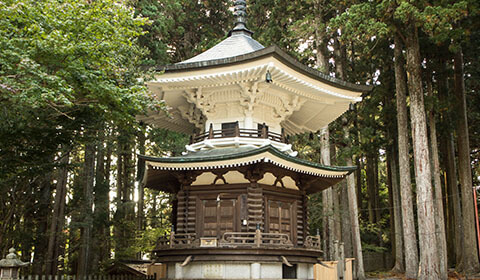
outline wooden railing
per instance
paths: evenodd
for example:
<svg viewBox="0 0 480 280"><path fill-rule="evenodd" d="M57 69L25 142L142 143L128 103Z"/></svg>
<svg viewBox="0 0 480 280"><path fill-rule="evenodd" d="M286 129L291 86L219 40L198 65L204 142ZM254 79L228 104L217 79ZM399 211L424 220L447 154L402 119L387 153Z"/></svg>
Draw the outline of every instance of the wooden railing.
<svg viewBox="0 0 480 280"><path fill-rule="evenodd" d="M320 235L315 235L317 236L307 236L305 240L304 246L309 249L314 249L321 250L321 246L322 246L321 242Z"/></svg>
<svg viewBox="0 0 480 280"><path fill-rule="evenodd" d="M224 233L218 244L218 247L233 247L237 246L254 247L293 247L293 245L288 234L278 233L263 233L259 231L254 232L228 232ZM195 239L195 234L182 234L174 233L169 236L165 236L158 239L157 244L157 249L194 247L200 247L199 239Z"/></svg>
<svg viewBox="0 0 480 280"><path fill-rule="evenodd" d="M199 240L194 237L196 236L193 232L192 234L188 233L177 233L173 232L168 236L164 236L159 238L157 242L157 249L167 248L180 247L190 247L196 245L198 245Z"/></svg>
<svg viewBox="0 0 480 280"><path fill-rule="evenodd" d="M265 233L258 230L254 232L225 232L219 241L217 247L286 247L294 247L289 235L282 233ZM173 233L169 236L164 236L158 239L157 244L157 250L172 248L189 248L200 247L200 240L196 238L195 233ZM307 236L304 243L304 248L322 251L321 246L322 246L320 236L316 235L317 236Z"/></svg>
<svg viewBox="0 0 480 280"><path fill-rule="evenodd" d="M293 245L288 234L276 233L261 233L261 244L265 246L293 246Z"/></svg>
<svg viewBox="0 0 480 280"><path fill-rule="evenodd" d="M243 246L266 247L273 246L288 247L292 247L293 245L288 234L278 233L264 233L258 230L255 232L246 233L244 232L228 232L224 233L220 242L220 246Z"/></svg>
<svg viewBox="0 0 480 280"><path fill-rule="evenodd" d="M192 136L190 140L190 144L191 144L203 141L207 139L214 139L235 137L246 138L258 138L269 139L276 142L287 143L287 139L284 133L281 134L273 132L268 131L265 127L262 129L251 129L239 128L237 123L236 127L227 129L213 130L213 126L211 125L208 132Z"/></svg>
<svg viewBox="0 0 480 280"><path fill-rule="evenodd" d="M225 233L224 233L221 240L220 241L220 245L231 245L248 246L252 246L256 244L256 234L251 232L250 233L240 232L227 232Z"/></svg>

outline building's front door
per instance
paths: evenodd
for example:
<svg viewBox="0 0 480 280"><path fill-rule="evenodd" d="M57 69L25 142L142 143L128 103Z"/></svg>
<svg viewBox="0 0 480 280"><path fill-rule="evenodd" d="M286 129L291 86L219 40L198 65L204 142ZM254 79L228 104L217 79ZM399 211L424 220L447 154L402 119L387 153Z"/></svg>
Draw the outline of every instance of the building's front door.
<svg viewBox="0 0 480 280"><path fill-rule="evenodd" d="M206 200L202 200L202 209L200 217L200 229L204 228L199 234L203 237L213 237L222 238L223 233L235 231L235 215L236 199L223 199L219 201L211 199Z"/></svg>
<svg viewBox="0 0 480 280"><path fill-rule="evenodd" d="M267 200L266 227L266 231L270 233L279 233L288 234L291 240L294 241L295 239L295 228L293 228L294 221L292 216L293 210L293 203L285 201L273 200Z"/></svg>

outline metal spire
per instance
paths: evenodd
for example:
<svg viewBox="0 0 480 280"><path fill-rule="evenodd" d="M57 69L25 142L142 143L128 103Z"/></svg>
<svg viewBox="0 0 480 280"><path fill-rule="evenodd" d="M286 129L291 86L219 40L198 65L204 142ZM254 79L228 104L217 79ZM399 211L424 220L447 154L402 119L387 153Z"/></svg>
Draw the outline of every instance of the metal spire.
<svg viewBox="0 0 480 280"><path fill-rule="evenodd" d="M246 12L246 0L234 0L234 9L235 23L234 28L230 31L229 35L230 35L234 33L243 33L249 36L250 36L254 33L253 32L247 29L246 26L247 13Z"/></svg>

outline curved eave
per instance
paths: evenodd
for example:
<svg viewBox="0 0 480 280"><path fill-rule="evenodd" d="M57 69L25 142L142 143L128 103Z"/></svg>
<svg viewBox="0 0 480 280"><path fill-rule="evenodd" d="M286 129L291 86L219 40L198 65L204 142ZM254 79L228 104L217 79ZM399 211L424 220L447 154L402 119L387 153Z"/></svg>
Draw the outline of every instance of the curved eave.
<svg viewBox="0 0 480 280"><path fill-rule="evenodd" d="M248 151L231 154L210 156L195 157L194 156L165 158L163 157L153 157L142 155L138 155L139 161L139 173L138 179L144 183L147 187L157 188L157 184L161 182L166 185L175 185L175 182L166 182L169 180L174 180L171 172L195 171L241 167L256 164L266 164L308 176L322 182L321 186L311 188L308 193L320 191L336 183L355 170L356 166L347 166L343 167L335 166L326 166L318 164L305 160L292 157L271 146L266 146L261 148L255 149ZM173 192L173 189L166 188L165 190Z"/></svg>
<svg viewBox="0 0 480 280"><path fill-rule="evenodd" d="M245 158L261 154L267 152L281 159L307 167L314 168L321 170L339 172L350 174L352 172L356 170L357 166L328 166L322 165L306 160L290 156L280 151L276 148L270 145L268 145L260 148L233 154L211 156L193 157L154 157L143 155L138 155L139 158L152 163L163 163L172 164L172 168L174 168L174 164L195 163L213 162L218 165L222 165L222 162L232 160Z"/></svg>
<svg viewBox="0 0 480 280"><path fill-rule="evenodd" d="M269 56L274 56L282 62L296 70L312 78L336 87L357 92L366 92L372 90L373 86L367 85L362 85L350 83L324 74L319 71L302 64L275 45L273 45L263 49L249 53L237 56L225 58L203 61L188 63L183 63L157 67L156 70L163 72L186 72L188 71L204 69L237 64L254 60Z"/></svg>

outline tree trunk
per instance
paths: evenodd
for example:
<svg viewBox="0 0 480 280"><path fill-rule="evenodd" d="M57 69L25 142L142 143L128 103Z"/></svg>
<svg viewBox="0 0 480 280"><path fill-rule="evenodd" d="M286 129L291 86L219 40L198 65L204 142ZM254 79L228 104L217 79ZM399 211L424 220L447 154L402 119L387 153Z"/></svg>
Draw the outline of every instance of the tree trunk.
<svg viewBox="0 0 480 280"><path fill-rule="evenodd" d="M335 71L338 78L342 80L345 80L346 62L346 50L345 46L340 43L337 36L334 39L335 52L334 50L335 56Z"/></svg>
<svg viewBox="0 0 480 280"><path fill-rule="evenodd" d="M112 170L112 162L113 144L110 138L106 142L105 161L105 165L104 174L103 178L105 179L105 185L108 186L109 192L110 194L111 185L110 178ZM110 206L110 199L105 203L108 204L108 216L106 217L108 227L106 228L109 229L105 233L105 244L103 244L105 251L101 254L105 254L105 259L110 259L111 255L110 251L111 251L112 246L110 228L111 224L111 220L110 215L111 215ZM108 136L111 136L112 132L109 132Z"/></svg>
<svg viewBox="0 0 480 280"><path fill-rule="evenodd" d="M395 246L395 264L392 270L395 272L405 272L404 251L404 240L402 232L403 223L401 207L400 193L400 189L398 181L398 171L397 162L398 158L397 156L397 152L394 146L391 146L392 152L391 150L392 157L390 161L392 177L392 194L394 218L394 224Z"/></svg>
<svg viewBox="0 0 480 280"><path fill-rule="evenodd" d="M368 213L369 223L373 224L376 220L375 210L375 197L376 193L375 182L375 171L374 156L370 153L367 154L366 165L366 169L368 200Z"/></svg>
<svg viewBox="0 0 480 280"><path fill-rule="evenodd" d="M83 189L83 198L84 198L82 207L83 217L80 240L80 251L78 263L77 275L81 277L89 275L92 263L91 260L91 244L93 220L92 212L93 200L93 188L95 164L95 147L93 143L87 143L85 147Z"/></svg>
<svg viewBox="0 0 480 280"><path fill-rule="evenodd" d="M362 248L360 235L360 231L358 210L356 194L354 173L347 176L347 189L349 210L350 214L350 218L352 233L352 242L354 254L356 260L355 264L357 265L356 269L357 273L357 278L361 280L366 279L364 271L363 258ZM349 133L348 128L349 127L345 126L344 131L344 136L347 141L349 140ZM349 155L346 160L346 166L352 166L353 164L352 160Z"/></svg>
<svg viewBox="0 0 480 280"><path fill-rule="evenodd" d="M377 223L381 221L381 214L380 197L379 193L380 193L379 179L378 164L379 158L378 151L375 152L374 165L374 187L375 193L374 198L375 206L375 220ZM379 232L379 236L380 242L384 242L383 241Z"/></svg>
<svg viewBox="0 0 480 280"><path fill-rule="evenodd" d="M349 208L348 201L348 196L347 183L346 181L339 184L340 188L341 218L342 223L341 227L342 239L344 243L344 254L346 258L350 258L354 256L353 254L352 235L352 227Z"/></svg>
<svg viewBox="0 0 480 280"><path fill-rule="evenodd" d="M115 253L116 251L116 256L125 248L124 235L124 229L121 222L124 218L125 212L125 207L123 197L124 197L123 190L124 190L123 183L124 183L123 178L124 169L123 156L123 142L120 137L117 137L117 145L116 154L117 158L116 167L116 190L117 194L115 199L116 209L113 217L114 231L114 237L113 244Z"/></svg>
<svg viewBox="0 0 480 280"><path fill-rule="evenodd" d="M407 68L408 86L410 94L410 105L414 158L414 165L417 195L417 209L420 252L419 279L439 279L438 268L438 256L435 229L435 215L432 190L430 158L428 140L425 111L424 107L423 92L421 73L421 62L418 35L418 30L413 19L411 19L407 26L406 42ZM404 239L408 239L407 235Z"/></svg>
<svg viewBox="0 0 480 280"><path fill-rule="evenodd" d="M59 256L65 256L66 236L63 232L65 225L66 220L65 217L66 198L67 188L65 187L63 196L64 198L60 204L58 217L63 217L58 220L57 231L58 229L58 234L56 237L56 245L54 249L54 257L53 255L54 264L57 263L57 266L52 267L52 275L61 275L65 268L65 263L64 258L59 262ZM67 182L67 177L65 177L65 178ZM59 271L60 268L60 273Z"/></svg>
<svg viewBox="0 0 480 280"><path fill-rule="evenodd" d="M110 236L109 223L109 217L110 213L109 206L109 197L110 187L107 181L107 178L110 174L106 170L105 158L106 152L104 145L106 143L105 130L103 129L98 132L98 139L100 140L97 146L97 162L95 172L95 187L94 185L95 196L94 200L95 206L93 217L94 226L93 230L92 243L94 244L92 247L92 267L91 272L95 273L99 273L101 269L100 265L109 259L109 245L108 241Z"/></svg>
<svg viewBox="0 0 480 280"><path fill-rule="evenodd" d="M329 72L329 61L327 45L328 41L328 38L326 38L325 25L323 14L323 6L319 0L314 0L315 22L316 27L315 30L315 41L317 53L316 54L316 65L318 70L323 73L328 74Z"/></svg>
<svg viewBox="0 0 480 280"><path fill-rule="evenodd" d="M453 135L449 134L450 137L446 139L447 141L447 153L446 157L447 163L446 177L447 184L448 196L451 206L451 211L454 215L451 215L452 225L454 227L453 232L454 238L455 266L457 270L461 270L463 255L464 242L463 237L463 222L461 208L459 187L458 186L458 181L456 172L455 151Z"/></svg>
<svg viewBox="0 0 480 280"><path fill-rule="evenodd" d="M389 209L389 213L390 241L392 248L391 253L394 260L395 260L396 245L395 228L394 202L393 191L392 182L393 184L392 171L392 163L391 165L392 157L392 147L387 144L385 151L386 157L385 157L387 176L387 183L386 181L388 193ZM386 138L391 138L389 133L387 128Z"/></svg>
<svg viewBox="0 0 480 280"><path fill-rule="evenodd" d="M435 218L436 226L436 235L438 248L439 270L441 278L445 280L448 279L447 254L446 240L444 216L443 201L441 177L440 169L438 145L436 130L436 126L434 110L433 109L429 112L428 116L430 132L431 151L432 171L434 186L434 193L435 201L434 205L436 220ZM431 70L429 69L427 73L427 92L428 96L433 97L433 92Z"/></svg>
<svg viewBox="0 0 480 280"><path fill-rule="evenodd" d="M145 222L144 201L144 184L141 182L139 182L138 187L138 192L137 213L137 229L140 233L141 232L145 229ZM140 154L144 155L146 150L145 149L145 140L146 142L145 133L142 128L141 130L140 128L138 139L138 149ZM137 258L141 259L141 251L137 256Z"/></svg>
<svg viewBox="0 0 480 280"><path fill-rule="evenodd" d="M58 259L56 253L61 245L60 244L60 237L62 233L65 218L63 213L65 203L68 172L67 166L69 162L69 152L64 152L57 171L57 179L55 197L53 208L53 212L50 224L48 235L49 235L46 255L45 258L46 262L45 273L47 275L56 275L58 264Z"/></svg>
<svg viewBox="0 0 480 280"><path fill-rule="evenodd" d="M38 195L37 200L35 207L34 222L35 220L34 247L34 256L32 268L33 273L40 275L45 273L44 265L46 260L45 257L45 253L47 250L48 241L48 237L46 233L48 229L48 225L47 218L49 214L52 192L52 173L48 173L40 180L39 185L38 193L34 195Z"/></svg>
<svg viewBox="0 0 480 280"><path fill-rule="evenodd" d="M362 161L360 161L360 155L356 155L355 160L355 166L357 166L357 170L355 172L355 177L356 183L355 181L356 191L357 201L357 205L361 210L363 206L362 185L362 172L361 172L363 168L362 163ZM363 218L362 217L362 213L360 211L359 214L359 219Z"/></svg>
<svg viewBox="0 0 480 280"><path fill-rule="evenodd" d="M324 217L326 217L324 225L324 239L328 243L327 254L331 260L333 257L334 235L335 229L334 231L333 210L333 201L332 188L328 188L322 192L323 212ZM321 130L321 159L323 165L330 165L330 156L329 133L328 126Z"/></svg>
<svg viewBox="0 0 480 280"><path fill-rule="evenodd" d="M398 142L399 164L401 208L402 212L403 232L405 249L405 276L408 278L416 278L418 269L418 260L417 245L413 211L412 192L410 170L408 133L406 96L407 92L401 40L397 34L395 37L395 47L394 51L395 59L395 78L396 90L397 112Z"/></svg>
<svg viewBox="0 0 480 280"><path fill-rule="evenodd" d="M467 274L480 272L475 224L475 215L474 208L470 153L470 149L466 108L463 62L463 54L461 49L454 55L454 73L456 104L456 111L458 115L457 120L457 135L459 180L461 191L461 197L463 224L463 238L465 247L463 251L463 268Z"/></svg>
<svg viewBox="0 0 480 280"><path fill-rule="evenodd" d="M332 216L333 222L333 231L334 240L342 241L342 224L340 204L340 199L339 197L342 186L342 184L340 183L331 187L333 210L332 209L333 218ZM330 143L330 160L331 158L330 164L335 166L337 161L336 148L334 143Z"/></svg>
<svg viewBox="0 0 480 280"><path fill-rule="evenodd" d="M446 193L445 191L446 200L448 225L448 240L452 240L448 244L448 260L451 265L457 264L457 269L460 268L463 246L463 225L461 212L460 197L458 189L458 183L456 171L455 152L455 146L453 134L454 127L451 115L452 110L450 109L442 112L442 121L443 133L441 141L444 152L444 165L445 171L444 175ZM446 63L446 55L442 55L439 60L437 84L439 97L443 106L449 107L445 104L451 104L449 97L448 79Z"/></svg>

